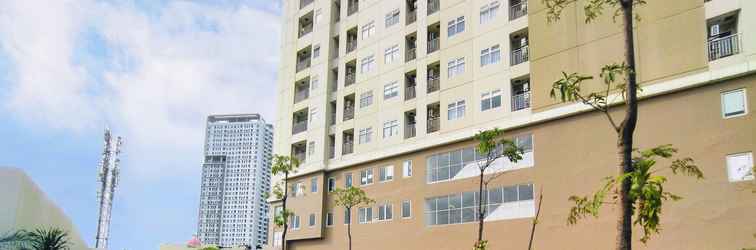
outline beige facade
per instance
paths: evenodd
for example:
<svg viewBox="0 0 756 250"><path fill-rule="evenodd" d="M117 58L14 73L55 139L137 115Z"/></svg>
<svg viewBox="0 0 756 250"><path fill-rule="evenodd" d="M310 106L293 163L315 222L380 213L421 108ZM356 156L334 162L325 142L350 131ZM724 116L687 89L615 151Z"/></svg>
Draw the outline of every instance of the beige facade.
<svg viewBox="0 0 756 250"><path fill-rule="evenodd" d="M612 22L611 13L588 25L583 20L583 0L569 4L558 23L548 23L542 1L441 0L438 11L433 0L411 1L352 1L284 1L282 63L279 80L279 117L275 140L277 154L292 154L305 160L299 174L288 182L303 184L303 195L290 198L288 205L299 218L299 226L287 234L291 249L343 249L346 243L343 209L335 207L328 192L329 178L333 178L335 187L344 187L347 174L375 200L369 222L362 219L367 210L352 210L354 249L469 249L474 241L476 224L466 222L465 192L476 191L476 178L471 178L465 149L474 146L470 136L483 129L498 127L532 148L522 163L501 162L499 171L508 171L495 184L503 194L487 219L486 234L493 249L523 249L526 245L538 195L543 192L543 204L535 242L535 249L604 249L612 246L614 221L610 208L598 219L588 219L573 227L566 227L569 195L589 193L599 187L600 179L615 172L615 137L604 117L579 104L559 104L548 96L552 83L565 71L597 75L602 65L623 60L621 25ZM686 199L665 206L662 234L641 248L653 249L733 249L755 246L756 219L747 212L756 209L756 197L746 189L749 177L741 182L732 165L753 163L752 151L756 150L756 127L752 115L756 76L756 2L729 0L677 0L673 1L650 1L638 11L642 18L636 29L638 76L643 87L639 126L634 138L640 148L670 143L679 148L681 156L692 156L707 176L699 182L673 177L668 188ZM432 208L451 200L459 201L449 209ZM587 83L586 92L600 89L601 82ZM272 228L269 243L275 243L277 228ZM407 201L411 210L407 219L402 212ZM405 177L407 162L411 162L412 176ZM392 218L381 212L391 204ZM319 189L312 193L313 177ZM334 225L326 226L326 218L332 218ZM392 56L397 44L399 59ZM392 22L397 9L399 23ZM390 171L392 180L382 180ZM728 114L735 106L743 109Z"/></svg>
<svg viewBox="0 0 756 250"><path fill-rule="evenodd" d="M41 228L47 229L53 227L64 230L68 233L71 244L71 250L87 250L89 249L79 233L75 226L62 209L55 205L33 181L22 170L14 168L6 168L0 167L0 211L0 232L5 233L17 230L33 230Z"/></svg>

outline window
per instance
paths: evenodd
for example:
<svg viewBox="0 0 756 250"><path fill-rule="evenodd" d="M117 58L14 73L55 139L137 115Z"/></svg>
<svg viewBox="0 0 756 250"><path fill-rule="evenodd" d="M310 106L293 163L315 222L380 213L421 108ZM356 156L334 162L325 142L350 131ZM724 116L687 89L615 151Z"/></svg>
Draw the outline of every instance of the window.
<svg viewBox="0 0 756 250"><path fill-rule="evenodd" d="M465 20L464 16L461 16L448 22L448 37L451 37L455 35L464 31L465 29Z"/></svg>
<svg viewBox="0 0 756 250"><path fill-rule="evenodd" d="M363 207L358 209L359 223L362 224L368 223L372 221L372 207Z"/></svg>
<svg viewBox="0 0 756 250"><path fill-rule="evenodd" d="M481 67L486 66L490 64L495 64L499 63L501 59L500 51L500 47L501 46L497 45L492 46L492 47L481 50L481 57L480 55L481 63Z"/></svg>
<svg viewBox="0 0 756 250"><path fill-rule="evenodd" d="M384 56L384 60L385 64L389 64L395 61L399 60L399 45L394 45L390 47L386 49L385 48Z"/></svg>
<svg viewBox="0 0 756 250"><path fill-rule="evenodd" d="M309 122L312 123L316 120L318 112L318 111L317 107L312 107L310 110L310 115Z"/></svg>
<svg viewBox="0 0 756 250"><path fill-rule="evenodd" d="M303 183L302 182L298 182L294 184L293 184L291 188L293 190L291 190L293 194L294 197L303 196L305 191L305 188Z"/></svg>
<svg viewBox="0 0 756 250"><path fill-rule="evenodd" d="M367 57L362 59L361 62L361 73L366 73L372 71L375 67L375 60L373 55L371 55Z"/></svg>
<svg viewBox="0 0 756 250"><path fill-rule="evenodd" d="M478 192L474 191L430 198L426 199L426 221L427 225L436 225L457 224L475 221L477 217L476 211L477 207ZM533 200L533 184L522 184L520 185L492 188L484 195L486 197L483 203L486 207L487 212L486 215L490 214L503 204L512 202L529 201ZM517 209L510 212L517 215L513 218L520 218L532 216L524 213L522 209Z"/></svg>
<svg viewBox="0 0 756 250"><path fill-rule="evenodd" d="M465 114L465 103L464 99L459 101L448 104L448 120L455 120L461 118L463 118Z"/></svg>
<svg viewBox="0 0 756 250"><path fill-rule="evenodd" d="M344 211L344 224L350 224L351 222L351 215L350 210L346 209Z"/></svg>
<svg viewBox="0 0 756 250"><path fill-rule="evenodd" d="M332 212L328 212L327 214L326 212L326 226L332 226L333 224L333 214Z"/></svg>
<svg viewBox="0 0 756 250"><path fill-rule="evenodd" d="M497 1L493 1L493 2L483 5L480 10L480 23L483 24L487 23L495 19L496 16L499 8L499 2Z"/></svg>
<svg viewBox="0 0 756 250"><path fill-rule="evenodd" d="M372 91L368 91L361 94L360 95L360 108L364 108L370 106L373 102L373 93Z"/></svg>
<svg viewBox="0 0 756 250"><path fill-rule="evenodd" d="M730 182L736 182L743 181L754 180L754 174L753 169L754 165L752 152L746 152L748 153L743 153L728 155L726 161L727 166L728 178Z"/></svg>
<svg viewBox="0 0 756 250"><path fill-rule="evenodd" d="M320 53L320 46L318 45L314 45L313 48L313 53L312 55L313 59L318 58Z"/></svg>
<svg viewBox="0 0 756 250"><path fill-rule="evenodd" d="M393 220L393 208L391 204L382 204L384 205L379 205L378 218L379 221Z"/></svg>
<svg viewBox="0 0 756 250"><path fill-rule="evenodd" d="M311 177L311 191L312 193L316 193L318 190L318 179L317 177L313 177L312 179Z"/></svg>
<svg viewBox="0 0 756 250"><path fill-rule="evenodd" d="M370 37L375 34L376 30L375 28L374 21L370 21L370 22L362 26L362 39L364 40Z"/></svg>
<svg viewBox="0 0 756 250"><path fill-rule="evenodd" d="M458 75L463 74L465 70L464 65L465 67L465 62L464 57L461 58L453 59L448 62L448 69L447 67L448 73L448 77L451 78Z"/></svg>
<svg viewBox="0 0 756 250"><path fill-rule="evenodd" d="M734 117L744 115L747 113L746 102L746 98L745 89L739 89L721 93L722 105L722 109L723 117L726 118Z"/></svg>
<svg viewBox="0 0 756 250"><path fill-rule="evenodd" d="M360 172L360 178L361 176L360 183L362 185L368 185L373 183L373 170L371 169L365 169Z"/></svg>
<svg viewBox="0 0 756 250"><path fill-rule="evenodd" d="M328 192L333 192L335 189L335 178L331 177L329 178L328 179Z"/></svg>
<svg viewBox="0 0 756 250"><path fill-rule="evenodd" d="M501 91L497 89L490 92L486 92L482 94L481 95L481 111L485 111L490 109L497 108L501 107Z"/></svg>
<svg viewBox="0 0 756 250"><path fill-rule="evenodd" d="M322 10L320 9L316 9L314 13L314 24L319 24L322 19Z"/></svg>
<svg viewBox="0 0 756 250"><path fill-rule="evenodd" d="M522 149L524 153L531 152L532 152L533 148L533 138L532 134L523 134L525 135L520 135L515 137L514 140L515 140L515 144L521 149Z"/></svg>
<svg viewBox="0 0 756 250"><path fill-rule="evenodd" d="M427 182L430 183L449 180L453 178L468 164L475 164L476 161L484 160L486 157L476 153L475 147L470 147L432 155L428 157L426 165L427 167ZM512 139L523 151L526 154L533 151L533 134L524 134L515 137Z"/></svg>
<svg viewBox="0 0 756 250"><path fill-rule="evenodd" d="M396 9L386 14L385 19L385 27L389 27L395 24L399 23L400 13L399 9Z"/></svg>
<svg viewBox="0 0 756 250"><path fill-rule="evenodd" d="M397 81L395 81L388 84L384 85L384 100L392 98L398 96L399 86Z"/></svg>
<svg viewBox="0 0 756 250"><path fill-rule="evenodd" d="M294 230L296 230L300 228L300 223L299 219L300 219L298 215L293 215L291 216L290 227Z"/></svg>
<svg viewBox="0 0 756 250"><path fill-rule="evenodd" d="M383 130L383 138L387 138L399 134L399 125L398 120L393 120L385 122L384 121Z"/></svg>
<svg viewBox="0 0 756 250"><path fill-rule="evenodd" d="M308 155L314 155L315 149L315 144L317 144L313 141L309 141L311 142L308 142L308 151L307 149Z"/></svg>
<svg viewBox="0 0 756 250"><path fill-rule="evenodd" d="M362 144L368 143L371 141L372 133L372 127L367 127L369 128L364 128L359 130L359 143Z"/></svg>
<svg viewBox="0 0 756 250"><path fill-rule="evenodd" d="M317 88L319 84L319 76L317 75L313 75L310 82L310 89L313 90L317 89Z"/></svg>
<svg viewBox="0 0 756 250"><path fill-rule="evenodd" d="M315 222L316 218L315 219L315 214L310 214L309 217L309 226L311 227L315 226Z"/></svg>
<svg viewBox="0 0 756 250"><path fill-rule="evenodd" d="M345 176L345 186L346 188L354 186L353 185L352 173L346 173Z"/></svg>
<svg viewBox="0 0 756 250"><path fill-rule="evenodd" d="M379 177L379 181L384 182L393 180L393 173L394 168L395 167L391 166L380 167Z"/></svg>
<svg viewBox="0 0 756 250"><path fill-rule="evenodd" d="M410 200L406 200L402 202L402 218L410 218L411 216L411 202Z"/></svg>
<svg viewBox="0 0 756 250"><path fill-rule="evenodd" d="M403 176L404 178L411 177L412 175L412 160L405 160L403 163Z"/></svg>

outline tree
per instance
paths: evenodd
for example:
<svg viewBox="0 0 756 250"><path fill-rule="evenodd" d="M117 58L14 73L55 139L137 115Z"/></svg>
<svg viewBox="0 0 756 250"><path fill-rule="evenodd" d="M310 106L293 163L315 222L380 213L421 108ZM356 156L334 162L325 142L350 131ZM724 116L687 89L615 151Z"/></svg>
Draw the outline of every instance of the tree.
<svg viewBox="0 0 756 250"><path fill-rule="evenodd" d="M10 232L0 236L0 249L23 249L27 247L29 242L26 231L22 230L19 230L14 232Z"/></svg>
<svg viewBox="0 0 756 250"><path fill-rule="evenodd" d="M282 209L280 214L274 214L274 224L283 228L282 237L282 249L287 249L286 235L288 228L288 219L292 212L287 210L288 188L288 179L290 175L296 173L297 170L300 164L298 158L288 156L274 155L273 164L271 171L273 175L283 174L283 180L273 187L273 193L278 200L281 200L282 204Z"/></svg>
<svg viewBox="0 0 756 250"><path fill-rule="evenodd" d="M562 102L579 101L604 114L617 134L617 144L619 164L617 177L608 179L604 187L595 194L591 201L600 203L592 203L597 207L601 206L603 197L609 189L614 189L616 202L619 207L617 223L616 250L627 250L632 248L632 222L635 206L639 206L636 222L644 227L645 232L658 232L656 221L658 214L645 214L645 212L661 212L661 203L653 203L660 196L666 199L674 196L656 194L652 197L638 196L646 193L637 191L649 191L644 189L638 190L637 187L653 189L660 188L664 181L659 180L660 176L653 176L639 169L639 163L633 161L633 152L639 153L633 147L633 138L638 118L638 104L637 93L641 90L637 83L636 72L633 20L640 21L640 17L634 14L634 7L645 4L646 0L588 0L584 7L586 23L590 23L602 14L605 8L614 8L614 19L621 16L623 24L625 62L603 66L600 75L606 87L605 91L592 93L585 95L581 92L581 83L594 77L575 73L569 74L563 72L563 78L555 82L551 91L552 98L560 98ZM542 0L547 8L547 18L550 23L559 20L562 10L572 1L566 0ZM624 104L624 116L620 123L616 123L609 109L614 103L615 92L622 97ZM655 152L664 151L665 155L650 155L646 157L641 153L641 159L658 157L669 158L676 150L668 145L664 145L643 152ZM686 164L684 169L693 170L700 172L688 157L686 160L674 160L675 163ZM581 202L590 200L577 197L569 198L576 203L576 208L581 212ZM653 177L654 182L642 182L648 180L629 177ZM619 77L623 77L623 82L617 83ZM643 238L644 242L649 238L647 233Z"/></svg>
<svg viewBox="0 0 756 250"><path fill-rule="evenodd" d="M29 245L32 250L70 250L70 240L67 232L63 230L56 228L50 228L48 229L37 229L33 231L26 233L28 239Z"/></svg>
<svg viewBox="0 0 756 250"><path fill-rule="evenodd" d="M344 207L346 212L349 216L347 223L348 249L351 250L352 248L351 223L351 211L353 207L363 205L369 205L375 202L373 199L369 198L363 190L355 187L349 187L345 189L338 188L334 190L335 197L335 203L337 206Z"/></svg>
<svg viewBox="0 0 756 250"><path fill-rule="evenodd" d="M478 230L478 237L473 249L479 249L481 250L486 248L487 242L483 238L484 226L484 222L486 211L486 206L483 195L487 192L489 184L505 172L501 171L492 175L492 164L497 160L504 157L508 158L512 162L516 162L522 159L523 150L516 145L514 141L501 138L505 132L501 129L495 128L490 130L480 131L474 137L478 143L476 150L478 155L486 158L482 161L477 161L479 172L479 184L477 208ZM490 174L486 178L486 170Z"/></svg>

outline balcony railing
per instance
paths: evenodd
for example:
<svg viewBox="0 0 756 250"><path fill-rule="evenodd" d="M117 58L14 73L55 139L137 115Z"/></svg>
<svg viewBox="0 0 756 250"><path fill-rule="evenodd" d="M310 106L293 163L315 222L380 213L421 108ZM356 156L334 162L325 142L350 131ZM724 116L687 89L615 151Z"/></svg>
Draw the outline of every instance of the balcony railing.
<svg viewBox="0 0 756 250"><path fill-rule="evenodd" d="M415 98L416 96L416 89L414 85L405 88L405 100L410 100Z"/></svg>
<svg viewBox="0 0 756 250"><path fill-rule="evenodd" d="M428 0L427 10L427 14L430 15L436 12L440 9L440 5L439 0Z"/></svg>
<svg viewBox="0 0 756 250"><path fill-rule="evenodd" d="M411 49L407 49L405 57L405 62L408 62L412 60L416 59L416 48L409 48Z"/></svg>
<svg viewBox="0 0 756 250"><path fill-rule="evenodd" d="M300 9L301 9L312 3L315 0L300 0Z"/></svg>
<svg viewBox="0 0 756 250"><path fill-rule="evenodd" d="M439 38L435 38L431 40L429 40L427 46L428 46L427 51L428 55L429 54L438 50L440 46L440 40Z"/></svg>
<svg viewBox="0 0 756 250"><path fill-rule="evenodd" d="M437 76L429 76L428 78L427 93L431 93L439 90L440 88L440 84L439 77Z"/></svg>
<svg viewBox="0 0 756 250"><path fill-rule="evenodd" d="M335 158L335 149L332 144L332 146L329 148L328 155L329 159L331 159Z"/></svg>
<svg viewBox="0 0 756 250"><path fill-rule="evenodd" d="M330 125L335 125L336 123L336 113L335 111L331 113L330 112L329 119L330 117L329 124Z"/></svg>
<svg viewBox="0 0 756 250"><path fill-rule="evenodd" d="M309 96L309 88L305 88L304 90L297 91L295 94L294 99L294 103L297 103L308 98Z"/></svg>
<svg viewBox="0 0 756 250"><path fill-rule="evenodd" d="M347 74L346 72L345 82L345 86L349 86L355 83L356 81L356 74L353 72L348 72Z"/></svg>
<svg viewBox="0 0 756 250"><path fill-rule="evenodd" d="M293 124L292 130L292 134L297 134L299 133L307 130L307 120L302 120L304 121L298 121Z"/></svg>
<svg viewBox="0 0 756 250"><path fill-rule="evenodd" d="M347 121L350 120L354 118L354 107L347 107L344 109L343 120L343 121Z"/></svg>
<svg viewBox="0 0 756 250"><path fill-rule="evenodd" d="M427 121L427 133L432 133L440 130L440 119L437 117L429 117Z"/></svg>
<svg viewBox="0 0 756 250"><path fill-rule="evenodd" d="M295 158L298 160L299 160L300 163L304 163L306 160L306 154L303 152L297 152L299 153L294 153L293 156Z"/></svg>
<svg viewBox="0 0 756 250"><path fill-rule="evenodd" d="M309 60L301 60L303 61L298 61L296 65L296 71L299 72L302 70L303 70L310 67L311 63L311 61Z"/></svg>
<svg viewBox="0 0 756 250"><path fill-rule="evenodd" d="M512 97L512 111L516 111L528 108L530 107L530 92L525 92L520 94L514 95Z"/></svg>
<svg viewBox="0 0 756 250"><path fill-rule="evenodd" d="M346 53L349 53L353 51L357 48L357 39L352 40L348 41L347 40Z"/></svg>
<svg viewBox="0 0 756 250"><path fill-rule="evenodd" d="M344 142L342 146L342 155L344 155L353 153L353 142L349 141L345 142Z"/></svg>
<svg viewBox="0 0 756 250"><path fill-rule="evenodd" d="M708 50L709 60L712 61L725 57L733 55L738 54L740 49L739 46L739 38L738 34L734 34L729 36L718 38L708 40Z"/></svg>
<svg viewBox="0 0 756 250"><path fill-rule="evenodd" d="M416 128L415 124L409 124L405 125L404 137L405 139L412 138L416 136Z"/></svg>
<svg viewBox="0 0 756 250"><path fill-rule="evenodd" d="M526 45L512 51L511 61L511 65L513 66L525 62L529 60L529 49L527 45Z"/></svg>
<svg viewBox="0 0 756 250"><path fill-rule="evenodd" d="M511 6L510 9L509 18L510 20L514 20L520 17L527 15L528 10L527 5L527 0L523 0L523 2L518 3Z"/></svg>
<svg viewBox="0 0 756 250"><path fill-rule="evenodd" d="M407 12L406 17L406 25L407 25L411 24L415 22L417 18L417 10L411 10Z"/></svg>
<svg viewBox="0 0 756 250"><path fill-rule="evenodd" d="M348 16L349 16L355 13L359 10L359 6L358 2L354 2L354 3L349 5L347 11Z"/></svg>
<svg viewBox="0 0 756 250"><path fill-rule="evenodd" d="M299 38L300 38L312 32L313 30L313 24L311 23L308 24L302 27L300 27L299 32Z"/></svg>

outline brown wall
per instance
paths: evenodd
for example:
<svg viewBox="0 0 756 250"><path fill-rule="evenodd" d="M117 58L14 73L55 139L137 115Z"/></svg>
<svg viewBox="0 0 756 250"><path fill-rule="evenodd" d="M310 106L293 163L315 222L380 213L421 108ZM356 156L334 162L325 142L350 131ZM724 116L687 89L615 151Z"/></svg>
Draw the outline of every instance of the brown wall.
<svg viewBox="0 0 756 250"><path fill-rule="evenodd" d="M747 87L748 100L756 100L756 76L749 76L729 81L641 101L639 126L635 136L637 146L642 148L671 143L680 149L679 157L693 157L706 176L706 180L696 181L687 177L673 176L667 186L667 190L684 197L682 201L666 203L662 220L662 232L645 245L636 240L639 249L736 249L755 246L753 235L756 231L756 196L740 184L728 182L724 157L728 154L756 150L756 125L752 113L738 118L721 119L720 95L721 91ZM511 185L530 182L534 183L536 195L542 190L544 199L535 241L535 249L610 249L614 238L614 218L612 208L604 209L598 219L585 219L575 226L566 227L566 219L570 204L567 199L571 195L589 194L600 186L600 178L615 174L616 156L615 135L603 116L595 113L587 113L507 132L512 135L522 133L534 133L535 167L511 171L498 179L492 186ZM344 187L343 172L353 172L355 185L359 186L359 169L373 167L375 183L363 189L378 202L390 201L394 205L393 221L358 224L356 211L352 212L354 249L446 249L451 250L470 249L475 239L477 225L473 223L437 226L425 226L424 198L475 190L477 186L474 178L427 185L425 159L432 154L474 145L472 140L392 158L326 174L337 177L337 187ZM486 222L486 236L492 249L526 249L532 218ZM324 227L322 239L292 241L289 249L346 249L346 227L343 223L343 208L333 208L332 196L326 195L325 211L334 211L334 227ZM378 183L378 168L389 164L395 165L393 182ZM322 204L315 201L308 203L291 200L294 210L308 210L317 211ZM401 162L407 159L413 159L413 178L401 178ZM412 219L401 219L401 200L412 199ZM756 107L751 101L747 110L753 111ZM307 215L303 215L302 226L306 227ZM377 215L377 203L372 213ZM321 185L319 191L325 190L325 186ZM641 232L635 231L636 239Z"/></svg>

